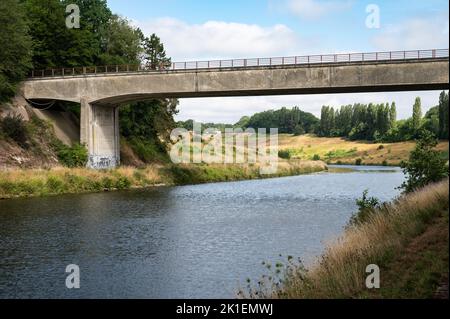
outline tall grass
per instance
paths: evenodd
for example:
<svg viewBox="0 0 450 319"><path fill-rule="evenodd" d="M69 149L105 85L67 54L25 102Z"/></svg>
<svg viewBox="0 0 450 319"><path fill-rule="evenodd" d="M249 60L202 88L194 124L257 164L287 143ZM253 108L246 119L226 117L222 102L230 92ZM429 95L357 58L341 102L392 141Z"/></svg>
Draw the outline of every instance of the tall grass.
<svg viewBox="0 0 450 319"><path fill-rule="evenodd" d="M168 164L164 165L156 164L150 165L143 168L123 167L112 170L92 170L84 168L64 168L60 167L49 169L20 169L0 171L0 199L19 197L41 196L72 193L96 192L148 187L161 184L170 185L190 184L227 181L295 175L321 171L327 168L323 162L311 162L293 161L291 162L280 162L278 172L272 175L260 175L260 165L225 165L219 164L213 165L201 164L197 165L193 164L181 165Z"/></svg>
<svg viewBox="0 0 450 319"><path fill-rule="evenodd" d="M408 242L423 232L432 220L447 213L447 233L448 231L449 183L448 179L439 183L430 185L416 192L404 196L395 201L376 210L368 217L366 222L348 227L342 236L334 242L328 245L323 254L308 271L299 263L290 261L277 282L272 276L260 282L258 287L250 287L247 292L240 291L245 297L262 298L291 298L295 299L334 298L362 298L367 297L367 289L365 285L366 275L366 267L371 264L376 264L382 268L394 260L404 249Z"/></svg>

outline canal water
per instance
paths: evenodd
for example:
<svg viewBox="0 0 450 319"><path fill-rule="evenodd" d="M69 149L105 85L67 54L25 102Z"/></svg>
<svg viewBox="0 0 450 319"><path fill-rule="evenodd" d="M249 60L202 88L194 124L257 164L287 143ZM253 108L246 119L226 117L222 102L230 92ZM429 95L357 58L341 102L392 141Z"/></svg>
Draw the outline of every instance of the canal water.
<svg viewBox="0 0 450 319"><path fill-rule="evenodd" d="M357 209L355 202L367 188L370 195L387 202L399 194L397 188L405 178L400 169L388 167L349 167L354 171L342 172L333 168L328 172L282 178L174 187L161 187L145 190L0 201L0 298L234 298L239 287L244 287L247 277L255 281L267 272L261 261L278 261L281 255L299 257L307 263L322 252L325 243L341 234L350 217ZM80 267L80 289L67 290L65 269L71 263Z"/></svg>

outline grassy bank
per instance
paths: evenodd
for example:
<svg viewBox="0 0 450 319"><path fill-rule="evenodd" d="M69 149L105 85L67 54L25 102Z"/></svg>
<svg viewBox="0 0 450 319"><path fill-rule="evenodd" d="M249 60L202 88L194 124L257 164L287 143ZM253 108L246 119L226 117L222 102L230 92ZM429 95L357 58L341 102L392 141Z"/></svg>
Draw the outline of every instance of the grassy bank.
<svg viewBox="0 0 450 319"><path fill-rule="evenodd" d="M414 141L394 143L377 143L365 141L352 141L341 138L334 138L318 137L311 135L294 136L285 134L279 136L279 149L289 153L291 158L297 158L306 160L319 159L331 164L355 164L358 159L362 165L385 165L398 166L400 162L408 160L409 155L416 145ZM448 159L449 143L447 141L439 143L437 149L441 152L443 157Z"/></svg>
<svg viewBox="0 0 450 319"><path fill-rule="evenodd" d="M248 292L250 297L283 298L432 298L440 284L448 278L449 214L449 179L439 183L427 186L423 189L405 196L373 212L367 221L356 226L350 226L338 240L328 246L324 253L308 271L300 264L290 261L281 273L281 282L275 282L274 277ZM371 264L377 264L380 268L381 288L370 290L366 288L366 267Z"/></svg>
<svg viewBox="0 0 450 319"><path fill-rule="evenodd" d="M82 168L21 169L4 170L0 172L0 199L20 197L43 196L60 194L94 192L150 187L157 185L178 185L241 180L287 176L311 173L326 170L326 166L323 162L307 161L294 161L280 161L277 173L272 175L261 175L259 165L196 165L192 164L182 165L150 165L144 168L123 167L113 170L105 170L99 171Z"/></svg>

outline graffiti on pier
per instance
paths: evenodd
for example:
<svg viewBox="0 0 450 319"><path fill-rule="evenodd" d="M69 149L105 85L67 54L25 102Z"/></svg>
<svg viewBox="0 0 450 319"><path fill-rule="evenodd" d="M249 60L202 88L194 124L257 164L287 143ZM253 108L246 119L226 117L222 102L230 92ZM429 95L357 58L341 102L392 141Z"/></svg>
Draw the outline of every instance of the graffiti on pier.
<svg viewBox="0 0 450 319"><path fill-rule="evenodd" d="M115 168L118 164L118 159L114 156L97 156L93 155L95 156L89 156L89 160L88 167L95 169L108 169Z"/></svg>

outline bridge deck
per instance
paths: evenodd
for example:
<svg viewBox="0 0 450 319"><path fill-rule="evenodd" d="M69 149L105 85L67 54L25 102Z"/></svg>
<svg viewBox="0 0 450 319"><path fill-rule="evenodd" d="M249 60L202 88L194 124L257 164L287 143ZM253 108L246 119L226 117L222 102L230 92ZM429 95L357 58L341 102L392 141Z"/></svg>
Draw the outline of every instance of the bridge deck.
<svg viewBox="0 0 450 319"><path fill-rule="evenodd" d="M228 71L235 70L248 70L265 68L285 68L330 65L380 63L405 61L430 60L444 60L449 58L449 49L432 49L428 50L398 51L357 53L316 55L262 58L237 59L202 61L175 62L167 65L160 65L155 68L147 67L143 65L117 65L63 68L40 70L33 70L30 75L29 80L49 79L53 78L70 77L121 75L148 73L173 73L188 72L215 71L224 70Z"/></svg>

